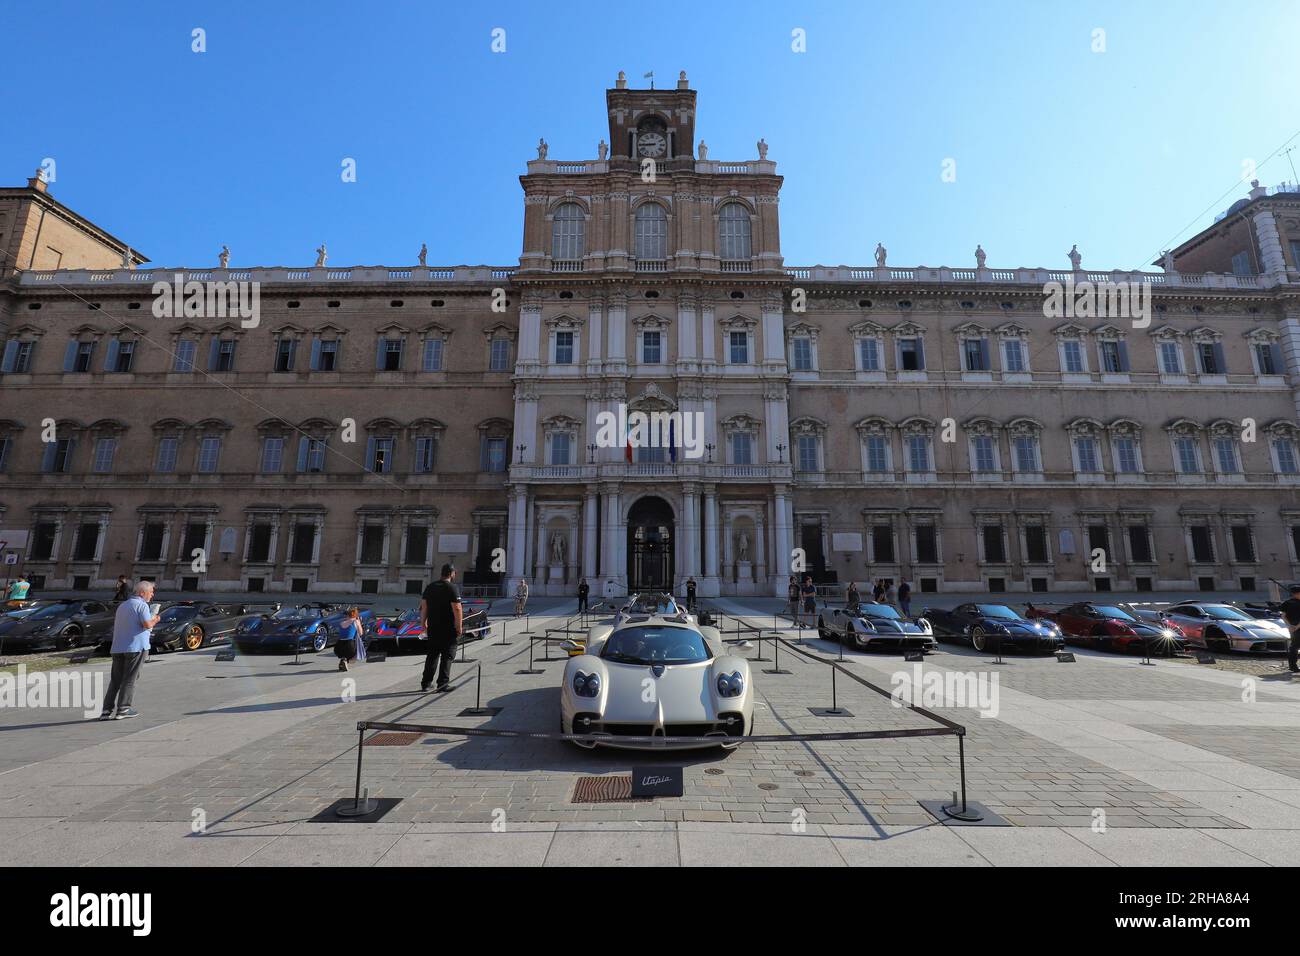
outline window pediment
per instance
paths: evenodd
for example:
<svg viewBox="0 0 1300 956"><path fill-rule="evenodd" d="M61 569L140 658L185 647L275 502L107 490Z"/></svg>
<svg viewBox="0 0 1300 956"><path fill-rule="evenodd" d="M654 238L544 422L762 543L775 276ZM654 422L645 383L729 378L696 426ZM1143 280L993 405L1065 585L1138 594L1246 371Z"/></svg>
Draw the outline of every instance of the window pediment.
<svg viewBox="0 0 1300 956"><path fill-rule="evenodd" d="M1087 329L1077 323L1066 323L1051 329L1052 333L1059 338L1085 338L1089 333Z"/></svg>
<svg viewBox="0 0 1300 956"><path fill-rule="evenodd" d="M856 337L882 337L886 330L884 326L874 321L869 320L865 320L849 326L848 331Z"/></svg>
<svg viewBox="0 0 1300 956"><path fill-rule="evenodd" d="M797 435L802 434L807 434L820 435L824 434L827 428L827 423L811 417L805 416L796 419L790 423L789 427L791 434Z"/></svg>
<svg viewBox="0 0 1300 956"><path fill-rule="evenodd" d="M655 314L649 314L632 319L632 325L639 331L644 331L648 330L657 331L665 330L669 328L671 324L671 319Z"/></svg>
<svg viewBox="0 0 1300 956"><path fill-rule="evenodd" d="M718 323L721 329L728 332L735 331L744 331L748 332L754 330L757 326L757 320L741 315L735 315L729 318L723 319Z"/></svg>
<svg viewBox="0 0 1300 956"><path fill-rule="evenodd" d="M1199 344L1217 343L1222 341L1223 335L1221 332L1207 327L1201 327L1194 330L1190 333L1190 337L1193 342Z"/></svg>
<svg viewBox="0 0 1300 956"><path fill-rule="evenodd" d="M862 437L879 436L887 435L894 428L893 424L885 419L876 417L863 418L853 426Z"/></svg>
<svg viewBox="0 0 1300 956"><path fill-rule="evenodd" d="M1176 342L1181 340L1185 337L1186 333L1174 327L1167 325L1163 325L1148 333L1153 339L1159 342L1164 342L1171 341Z"/></svg>
<svg viewBox="0 0 1300 956"><path fill-rule="evenodd" d="M817 342L820 332L820 328L804 322L786 328L787 341L797 337L809 337L813 342Z"/></svg>
<svg viewBox="0 0 1300 956"><path fill-rule="evenodd" d="M760 424L757 419L742 413L726 418L721 423L726 434L739 433L756 433Z"/></svg>

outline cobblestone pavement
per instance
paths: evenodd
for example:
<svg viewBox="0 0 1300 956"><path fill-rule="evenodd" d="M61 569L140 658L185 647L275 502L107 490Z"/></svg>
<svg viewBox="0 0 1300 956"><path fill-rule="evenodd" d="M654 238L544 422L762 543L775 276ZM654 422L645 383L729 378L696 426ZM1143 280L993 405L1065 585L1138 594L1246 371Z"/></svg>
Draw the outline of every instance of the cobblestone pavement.
<svg viewBox="0 0 1300 956"><path fill-rule="evenodd" d="M898 655L846 653L844 667L888 691L896 682L950 674L983 676L997 683L996 716L980 717L977 703L944 697L924 703L967 727L966 768L970 795L1017 828L1041 828L1046 846L1063 827L1086 836L1101 818L1107 830L1235 831L1261 829L1300 831L1300 749L1290 745L1300 725L1300 689L1288 681L1255 680L1246 696L1242 675L1165 661L1146 668L1131 658L1081 651L1072 665L1047 657L1008 657L1002 667L970 649L943 644L922 666L904 663ZM175 675L227 676L228 681L197 680L210 694L183 717L93 743L90 729L75 748L0 774L0 819L16 829L87 828L187 825L200 813L210 827L272 837L286 829L339 826L304 823L354 789L358 719L550 732L558 729L559 659L536 662L543 675L526 675L528 643L517 635L522 623L510 632L511 645L475 646L476 663L457 666L449 695L418 695L419 658L400 657L342 674L321 668L291 683L276 684L268 662L242 675L204 655L182 655L165 662ZM750 744L734 750L668 756L685 767L685 797L589 804L571 802L580 776L624 774L637 764L666 762L663 756L601 750L589 752L558 741L425 734L409 746L367 746L362 781L371 796L401 799L380 825L405 833L439 825L486 828L500 818L519 828L613 825L730 824L789 827L795 819L823 828L857 827L874 836L933 829L935 822L917 801L948 797L959 785L957 738L950 736ZM841 675L836 683L837 702L853 716L817 717L807 708L831 705L830 667L839 647L806 636L805 656L782 648L783 675L762 673L771 662L754 663L758 734L925 728L934 722ZM461 709L473 706L480 663L483 703L503 708L492 718L459 717ZM356 702L342 702L347 680L356 680ZM30 735L35 726L0 727L0 731ZM560 619L537 617L536 632Z"/></svg>

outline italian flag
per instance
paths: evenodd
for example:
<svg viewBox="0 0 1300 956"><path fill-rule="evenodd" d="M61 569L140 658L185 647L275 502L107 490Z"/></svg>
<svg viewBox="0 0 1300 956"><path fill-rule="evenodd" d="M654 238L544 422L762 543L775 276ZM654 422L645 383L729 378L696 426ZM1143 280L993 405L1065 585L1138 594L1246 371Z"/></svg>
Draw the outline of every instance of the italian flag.
<svg viewBox="0 0 1300 956"><path fill-rule="evenodd" d="M632 429L632 425L630 419L629 415L625 425L625 459L627 463L633 463Z"/></svg>

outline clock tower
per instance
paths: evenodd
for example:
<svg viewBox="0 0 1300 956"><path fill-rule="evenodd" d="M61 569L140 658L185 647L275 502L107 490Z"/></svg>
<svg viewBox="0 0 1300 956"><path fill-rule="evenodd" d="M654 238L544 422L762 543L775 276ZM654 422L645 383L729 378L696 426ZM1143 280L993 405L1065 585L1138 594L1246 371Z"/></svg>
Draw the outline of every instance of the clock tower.
<svg viewBox="0 0 1300 956"><path fill-rule="evenodd" d="M671 161L677 159L690 160L694 155L694 140L696 93L689 86L683 70L674 90L629 90L624 74L620 73L614 89L607 90L606 94L612 158L620 159Z"/></svg>

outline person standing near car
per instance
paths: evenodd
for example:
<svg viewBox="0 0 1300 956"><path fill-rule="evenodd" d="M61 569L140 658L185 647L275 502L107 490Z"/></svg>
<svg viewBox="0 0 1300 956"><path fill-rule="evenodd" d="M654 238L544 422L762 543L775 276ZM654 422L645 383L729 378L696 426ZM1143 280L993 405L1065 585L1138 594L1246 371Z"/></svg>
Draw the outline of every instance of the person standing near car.
<svg viewBox="0 0 1300 956"><path fill-rule="evenodd" d="M804 583L800 591L803 603L803 611L809 616L809 627L816 621L816 590L811 575L805 575Z"/></svg>
<svg viewBox="0 0 1300 956"><path fill-rule="evenodd" d="M127 579L123 574L118 577L115 593L112 599L112 603L119 604L126 601L130 595L130 589Z"/></svg>
<svg viewBox="0 0 1300 956"><path fill-rule="evenodd" d="M1288 656L1288 666L1291 672L1295 673L1300 672L1300 665L1297 660L1300 656L1300 583L1291 587L1290 591L1291 595L1289 600L1281 604L1280 609L1290 633Z"/></svg>
<svg viewBox="0 0 1300 956"><path fill-rule="evenodd" d="M788 589L788 603L787 612L797 621L799 610L799 599L800 591L796 576L789 576Z"/></svg>
<svg viewBox="0 0 1300 956"><path fill-rule="evenodd" d="M687 610L693 613L696 606L697 584L692 575L687 581L686 586Z"/></svg>
<svg viewBox="0 0 1300 956"><path fill-rule="evenodd" d="M450 668L457 641L462 636L463 612L460 596L454 582L457 573L452 565L446 564L442 567L440 580L431 583L423 593L420 610L428 643L428 650L421 681L421 690L427 692L436 675L436 688L440 693L449 690Z"/></svg>
<svg viewBox="0 0 1300 956"><path fill-rule="evenodd" d="M26 600L29 592L30 586L24 574L20 572L16 579L10 584L7 596L7 600L12 601L21 601Z"/></svg>
<svg viewBox="0 0 1300 956"><path fill-rule="evenodd" d="M590 588L586 578L585 577L580 580L578 588L578 613L586 613L588 609L588 600Z"/></svg>
<svg viewBox="0 0 1300 956"><path fill-rule="evenodd" d="M847 590L846 599L846 604L849 610L856 610L860 604L860 595L855 582L850 582Z"/></svg>
<svg viewBox="0 0 1300 956"><path fill-rule="evenodd" d="M151 630L160 621L160 615L154 615L149 605L155 590L151 581L142 581L136 585L134 595L119 605L116 611L111 649L112 664L110 681L99 720L135 718L140 715L131 706L139 672L148 654L151 642Z"/></svg>
<svg viewBox="0 0 1300 956"><path fill-rule="evenodd" d="M349 662L354 661L364 662L366 658L362 627L359 616L359 607L350 607L342 624L340 636L335 645L335 652L339 660L339 671L349 671Z"/></svg>
<svg viewBox="0 0 1300 956"><path fill-rule="evenodd" d="M904 617L910 617L910 604L911 586L905 579L898 587L897 595L900 610Z"/></svg>

